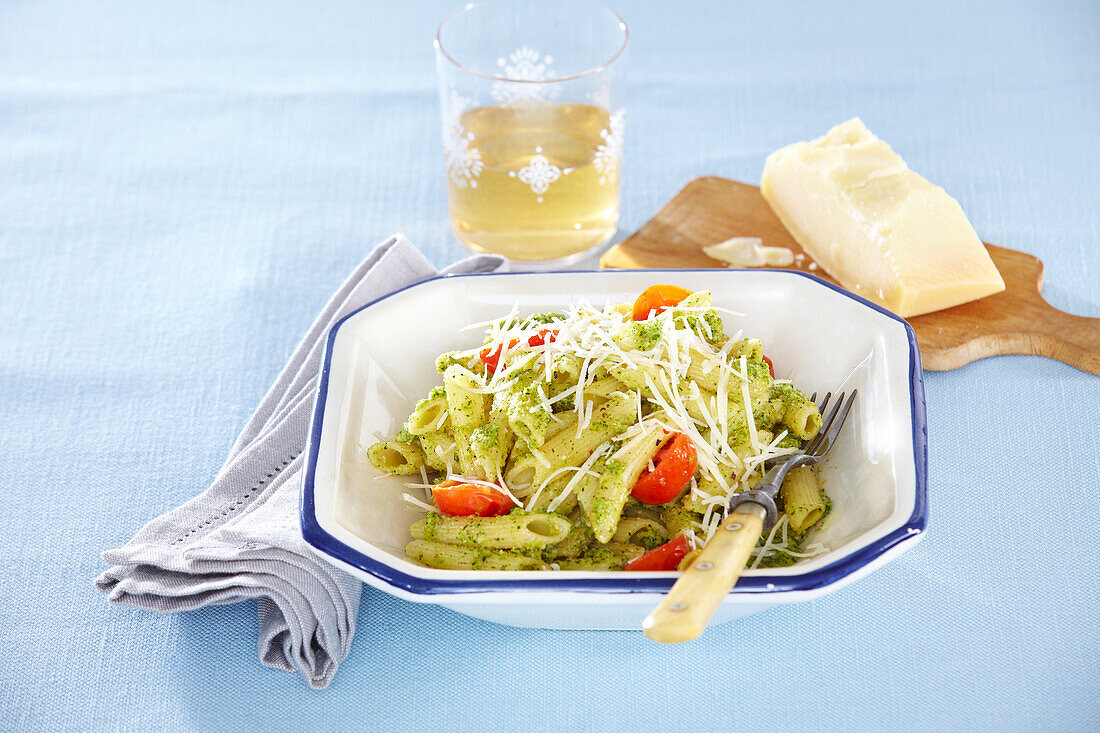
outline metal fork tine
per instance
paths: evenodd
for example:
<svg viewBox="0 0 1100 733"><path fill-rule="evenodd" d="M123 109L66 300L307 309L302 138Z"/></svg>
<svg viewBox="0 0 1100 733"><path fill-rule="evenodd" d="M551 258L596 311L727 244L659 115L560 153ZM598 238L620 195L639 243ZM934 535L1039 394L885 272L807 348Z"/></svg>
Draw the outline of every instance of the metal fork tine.
<svg viewBox="0 0 1100 733"><path fill-rule="evenodd" d="M824 447L819 453L823 453L829 449L843 425L854 401L858 390L853 390L852 394L847 400L842 402L843 396L837 402L838 409L834 409L825 430L826 434L822 442Z"/></svg>
<svg viewBox="0 0 1100 733"><path fill-rule="evenodd" d="M827 392L824 397L822 402L819 406L819 413L824 414L825 410L829 403L832 394L831 392Z"/></svg>
<svg viewBox="0 0 1100 733"><path fill-rule="evenodd" d="M859 391L854 389L849 397L846 392L841 392L828 415L823 417L822 425L817 434L803 445L802 451L769 459L765 463L768 468L767 472L758 484L756 493L762 493L773 499L778 491L788 471L795 466L815 465L823 460L843 426ZM825 396L823 406L829 403L831 392ZM744 501L756 501L742 495Z"/></svg>
<svg viewBox="0 0 1100 733"><path fill-rule="evenodd" d="M831 392L827 394L825 399L819 408L819 412L823 418L822 425L816 436L809 441L803 448L806 453L812 455L818 454L823 442L825 441L826 435L838 410L842 405L846 394L842 392L834 404L831 412L827 414L826 407L829 403Z"/></svg>
<svg viewBox="0 0 1100 733"><path fill-rule="evenodd" d="M816 402L817 394L817 392L814 392L810 397L810 401L812 402Z"/></svg>

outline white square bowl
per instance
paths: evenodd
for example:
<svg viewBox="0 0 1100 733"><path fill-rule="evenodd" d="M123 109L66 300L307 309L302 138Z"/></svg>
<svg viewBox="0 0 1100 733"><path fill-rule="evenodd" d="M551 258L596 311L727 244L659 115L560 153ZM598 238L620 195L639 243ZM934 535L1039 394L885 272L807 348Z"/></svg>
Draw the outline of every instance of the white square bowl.
<svg viewBox="0 0 1100 733"><path fill-rule="evenodd" d="M833 503L833 511L813 537L830 551L791 567L746 571L711 621L716 624L779 604L816 598L869 573L917 542L926 524L926 425L922 375L915 335L904 319L814 276L792 271L707 269L529 273L446 276L418 283L381 298L340 320L328 334L310 433L301 504L302 535L320 556L377 588L409 601L439 604L467 615L510 625L547 628L635 629L679 575L675 572L452 571L422 567L403 556L409 527L421 514L403 501L404 477L379 477L361 450L382 434L393 434L427 390L440 381L433 364L438 353L478 346L480 333L460 330L468 324L503 316L518 302L521 314L559 310L580 298L595 304L630 302L649 285L666 282L693 290L711 290L715 304L747 315L724 317L727 330L761 338L779 376L791 378L805 393L859 389L859 397L820 474Z"/></svg>

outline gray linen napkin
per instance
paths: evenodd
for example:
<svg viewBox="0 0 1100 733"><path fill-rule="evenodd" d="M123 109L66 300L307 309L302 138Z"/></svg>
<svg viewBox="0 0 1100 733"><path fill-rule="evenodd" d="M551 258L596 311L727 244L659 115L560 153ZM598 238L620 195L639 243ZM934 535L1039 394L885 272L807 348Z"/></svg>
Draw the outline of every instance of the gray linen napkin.
<svg viewBox="0 0 1100 733"><path fill-rule="evenodd" d="M265 666L301 673L313 688L325 688L350 649L360 602L361 582L316 557L301 538L298 520L299 491L314 390L326 333L334 322L351 311L397 289L440 274L402 235L396 235L376 248L337 290L307 333L241 433L217 477L203 493L178 508L148 523L123 547L103 553L104 560L113 565L94 582L111 602L164 612L188 610L214 604L228 604L252 598L259 598L259 656ZM442 272L489 272L503 269L505 261L498 256L478 255L459 262Z"/></svg>

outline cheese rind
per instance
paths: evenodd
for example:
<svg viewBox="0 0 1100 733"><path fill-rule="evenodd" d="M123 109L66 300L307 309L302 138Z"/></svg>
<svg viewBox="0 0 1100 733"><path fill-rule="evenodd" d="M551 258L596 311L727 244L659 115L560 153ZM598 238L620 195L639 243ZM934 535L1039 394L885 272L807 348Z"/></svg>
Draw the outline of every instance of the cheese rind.
<svg viewBox="0 0 1100 733"><path fill-rule="evenodd" d="M772 153L766 160L761 185L763 196L794 238L823 267L844 286L904 317L931 312L1004 291L1004 281L956 200L908 168L904 160L866 128L858 118L851 119L814 141L795 143Z"/></svg>

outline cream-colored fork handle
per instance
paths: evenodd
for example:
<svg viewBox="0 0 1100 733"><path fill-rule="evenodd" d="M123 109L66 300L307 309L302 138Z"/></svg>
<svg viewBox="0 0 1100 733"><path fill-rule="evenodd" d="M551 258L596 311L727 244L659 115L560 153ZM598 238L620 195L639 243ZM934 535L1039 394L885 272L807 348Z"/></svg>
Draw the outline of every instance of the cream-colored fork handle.
<svg viewBox="0 0 1100 733"><path fill-rule="evenodd" d="M736 583L761 535L765 510L759 504L745 502L729 515L658 606L643 622L643 629L649 639L665 643L673 643L691 640L700 635L717 607Z"/></svg>

